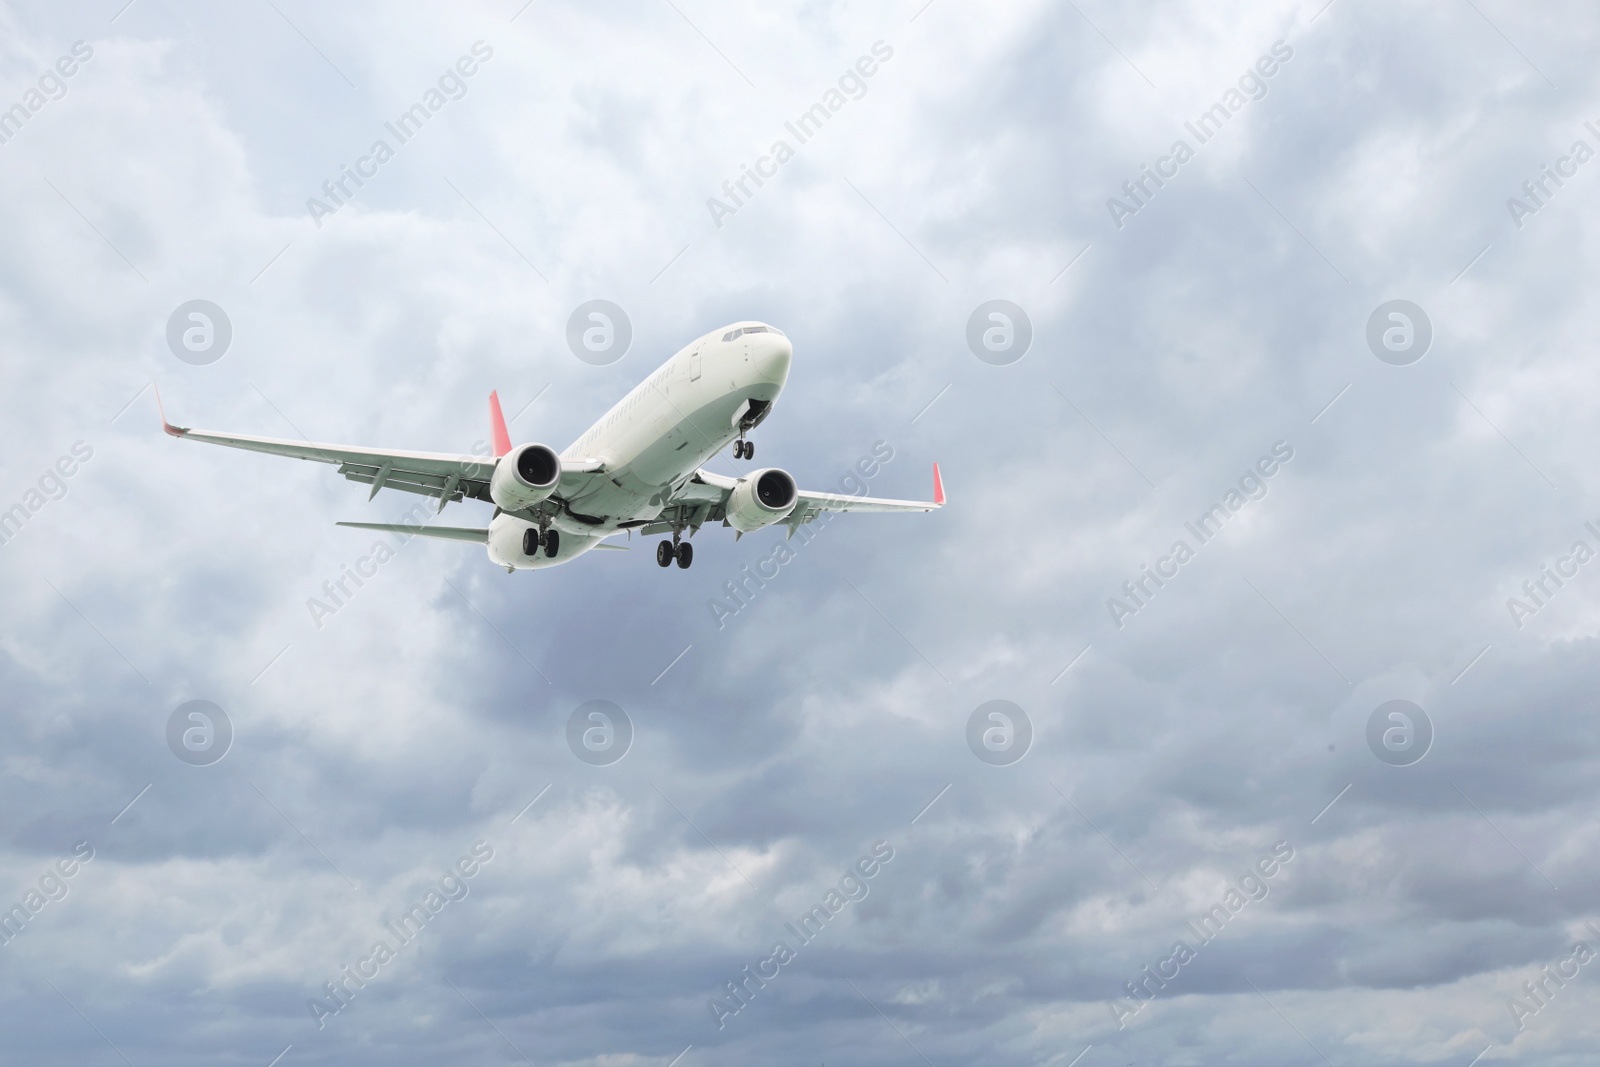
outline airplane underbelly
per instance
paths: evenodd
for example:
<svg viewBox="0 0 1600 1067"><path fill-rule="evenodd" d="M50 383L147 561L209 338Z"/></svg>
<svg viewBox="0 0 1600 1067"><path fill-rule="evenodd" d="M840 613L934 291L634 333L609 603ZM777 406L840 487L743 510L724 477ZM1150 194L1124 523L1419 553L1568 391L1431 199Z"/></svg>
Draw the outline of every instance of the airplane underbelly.
<svg viewBox="0 0 1600 1067"><path fill-rule="evenodd" d="M610 471L595 480L591 487L567 501L568 506L555 520L556 527L578 533L599 528L614 530L618 523L637 517L652 517L660 508L661 488L641 482L626 467Z"/></svg>
<svg viewBox="0 0 1600 1067"><path fill-rule="evenodd" d="M656 412L644 415L632 432L620 434L613 445L602 443L595 451L614 457L607 471L581 492L572 496L555 523L559 529L580 534L601 529L615 530L621 522L658 517L674 487L729 444L739 434L734 420L749 400L772 401L781 387L764 384L729 389L704 382L697 389L672 388L668 403Z"/></svg>
<svg viewBox="0 0 1600 1067"><path fill-rule="evenodd" d="M756 387L722 392L673 420L655 439L646 444L628 464L628 469L640 483L662 488L672 486L706 462L738 435L733 416L744 406L746 399L772 399L759 394L768 390L775 396L775 387Z"/></svg>
<svg viewBox="0 0 1600 1067"><path fill-rule="evenodd" d="M547 556L541 547L532 556L524 552L524 532L538 527L532 523L504 513L496 515L491 521L486 547L489 558L499 566L520 569L544 569L562 564L593 549L603 539L601 535L570 530L561 527L557 554L553 557Z"/></svg>

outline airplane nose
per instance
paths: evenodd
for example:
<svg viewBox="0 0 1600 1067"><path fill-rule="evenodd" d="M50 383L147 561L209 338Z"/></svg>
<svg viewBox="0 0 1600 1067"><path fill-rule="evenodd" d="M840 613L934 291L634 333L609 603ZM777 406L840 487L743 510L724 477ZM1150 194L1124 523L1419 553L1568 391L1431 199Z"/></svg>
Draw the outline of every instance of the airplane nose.
<svg viewBox="0 0 1600 1067"><path fill-rule="evenodd" d="M756 367L762 379L780 385L785 384L792 360L792 344L785 336L770 334L761 339L756 351L752 353Z"/></svg>

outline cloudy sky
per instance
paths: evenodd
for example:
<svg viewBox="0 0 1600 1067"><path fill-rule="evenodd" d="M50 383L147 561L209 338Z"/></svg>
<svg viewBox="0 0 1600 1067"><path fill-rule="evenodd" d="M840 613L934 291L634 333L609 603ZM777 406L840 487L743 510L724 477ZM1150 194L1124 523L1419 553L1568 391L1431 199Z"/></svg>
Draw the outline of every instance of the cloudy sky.
<svg viewBox="0 0 1600 1067"><path fill-rule="evenodd" d="M0 761L0 1022L9 1059L36 1064L551 1064L1213 1065L1584 1064L1597 1037L1596 711L1600 490L1592 233L1600 224L1600 23L1582 3L968 3L475 2L447 5L36 1L0 5ZM867 456L872 494L925 498L938 460L951 503L935 515L847 515L828 524L730 617L711 605L783 537L702 530L694 569L658 571L647 541L549 572L506 575L470 545L410 542L324 619L307 607L374 545L336 520L392 521L418 498L364 492L324 466L194 446L160 434L153 382L174 422L258 434L465 453L487 438L486 395L498 388L518 439L561 447L690 338L740 318L781 325L796 348L788 390L754 439L804 486L832 490ZM619 304L634 330L622 359L595 367L567 348L568 316L593 298ZM622 759L594 766L568 746L568 720L591 699L620 707L634 734ZM191 300L214 303L232 329L220 359L180 361L167 323ZM969 344L996 299L1020 307L1032 339L995 353ZM195 757L179 741L190 700L215 704L213 748ZM428 122L402 143L385 125L431 98ZM784 125L832 101L826 126L803 143ZM723 189L758 164L776 175L732 198ZM391 925L418 903L427 921L403 944ZM466 501L440 521L480 525L488 506ZM829 921L807 941L789 928L818 907Z"/></svg>

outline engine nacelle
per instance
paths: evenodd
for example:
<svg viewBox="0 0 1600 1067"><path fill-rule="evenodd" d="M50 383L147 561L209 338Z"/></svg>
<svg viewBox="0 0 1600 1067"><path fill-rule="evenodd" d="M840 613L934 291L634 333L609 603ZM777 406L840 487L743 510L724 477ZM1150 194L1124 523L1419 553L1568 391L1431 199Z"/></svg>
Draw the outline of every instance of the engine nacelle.
<svg viewBox="0 0 1600 1067"><path fill-rule="evenodd" d="M559 483L561 472L560 457L549 447L539 444L530 444L517 447L499 459L490 482L490 495L495 504L505 511L516 512L540 503L551 495Z"/></svg>
<svg viewBox="0 0 1600 1067"><path fill-rule="evenodd" d="M730 494L726 507L726 517L730 525L738 531L747 533L783 520L793 511L797 503L798 493L795 481L786 471L778 468L769 468L754 472L739 479Z"/></svg>

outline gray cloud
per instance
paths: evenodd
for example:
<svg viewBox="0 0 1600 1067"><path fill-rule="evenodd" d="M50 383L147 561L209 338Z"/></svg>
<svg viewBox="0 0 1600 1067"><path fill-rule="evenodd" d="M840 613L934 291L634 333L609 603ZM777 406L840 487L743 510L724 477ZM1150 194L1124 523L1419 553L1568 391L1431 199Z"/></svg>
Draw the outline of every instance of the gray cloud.
<svg viewBox="0 0 1600 1067"><path fill-rule="evenodd" d="M23 2L0 9L0 68L11 100L79 38L96 57L0 151L1 506L10 506L78 439L95 457L1 549L2 905L84 839L97 857L7 945L0 1009L29 1062L270 1062L499 1060L715 1063L1285 1063L1586 1062L1593 997L1584 971L1519 1030L1505 1002L1590 932L1596 616L1585 567L1518 629L1505 603L1600 518L1591 488L1590 166L1518 229L1504 202L1587 130L1595 20L1586 8L1149 5L718 8L478 4L459 11L181 10L146 1L89 12ZM389 493L369 502L325 467L190 447L158 433L151 379L174 420L246 432L446 450L486 438L485 396L500 390L517 437L563 446L662 359L718 321L776 321L795 339L796 365L760 447L807 486L829 487L879 440L894 448L872 492L921 497L939 460L952 503L932 516L841 516L719 631L707 602L782 535L703 536L692 571L657 572L647 543L550 573L505 575L463 545L410 543L319 630L305 602L370 544L334 520L390 521L405 507ZM495 60L339 213L314 225L304 201L479 38ZM480 837L496 859L323 1031L305 1004ZM706 1004L880 838L897 851L873 885L720 1031ZM895 59L720 230L703 202L880 38ZM1280 38L1295 58L1119 231L1104 203ZM1106 1008L1278 841L1297 856L1124 1030ZM1295 458L1120 629L1105 606L1279 440ZM627 308L635 341L619 363L592 368L564 349L567 314L597 296ZM594 697L621 704L637 731L624 761L591 768L565 748L567 714ZM167 715L193 697L225 707L237 733L221 763L188 767L166 750ZM1015 766L985 766L965 746L967 716L991 698L1024 706L1037 737ZM1422 705L1437 733L1421 763L1389 767L1365 747L1368 715L1394 697ZM989 367L966 351L966 317L996 297L1027 309L1035 341L1017 364ZM190 367L166 350L166 316L195 297L227 309L235 340L220 362ZM1391 367L1366 350L1367 315L1393 297L1420 303L1435 329L1422 361Z"/></svg>

